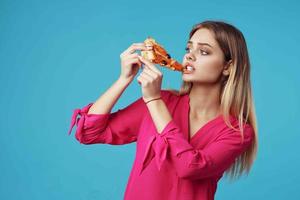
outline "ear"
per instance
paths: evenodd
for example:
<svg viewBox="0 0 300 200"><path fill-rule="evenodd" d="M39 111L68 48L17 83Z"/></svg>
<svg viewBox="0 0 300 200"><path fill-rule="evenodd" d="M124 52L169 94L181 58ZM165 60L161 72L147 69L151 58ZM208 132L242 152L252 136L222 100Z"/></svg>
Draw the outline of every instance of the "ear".
<svg viewBox="0 0 300 200"><path fill-rule="evenodd" d="M232 60L229 60L224 67L223 72L222 71L223 75L228 76L230 73L232 66Z"/></svg>

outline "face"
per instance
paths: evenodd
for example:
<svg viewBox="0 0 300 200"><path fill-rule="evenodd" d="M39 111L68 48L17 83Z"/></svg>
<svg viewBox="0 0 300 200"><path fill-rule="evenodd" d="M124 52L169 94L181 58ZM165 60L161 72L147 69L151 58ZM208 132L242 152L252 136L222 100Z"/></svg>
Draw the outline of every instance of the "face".
<svg viewBox="0 0 300 200"><path fill-rule="evenodd" d="M186 47L186 53L184 56L182 65L187 66L192 66L193 70L190 72L182 73L182 79L187 82L201 83L205 83L207 84L219 82L224 68L224 55L217 42L214 38L213 33L207 29L201 28L196 31L190 39Z"/></svg>

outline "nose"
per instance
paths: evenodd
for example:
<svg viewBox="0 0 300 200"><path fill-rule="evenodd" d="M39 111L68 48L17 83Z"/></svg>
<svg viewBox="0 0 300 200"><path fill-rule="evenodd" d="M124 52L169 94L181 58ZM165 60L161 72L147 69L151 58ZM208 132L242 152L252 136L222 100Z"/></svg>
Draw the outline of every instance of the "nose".
<svg viewBox="0 0 300 200"><path fill-rule="evenodd" d="M190 53L186 54L186 60L190 60L188 61L192 60L190 61L195 61L195 57Z"/></svg>

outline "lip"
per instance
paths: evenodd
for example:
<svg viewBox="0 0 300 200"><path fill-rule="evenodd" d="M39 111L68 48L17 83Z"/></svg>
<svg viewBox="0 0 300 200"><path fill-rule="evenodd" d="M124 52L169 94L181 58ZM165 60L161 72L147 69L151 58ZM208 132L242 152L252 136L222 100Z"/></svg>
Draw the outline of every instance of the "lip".
<svg viewBox="0 0 300 200"><path fill-rule="evenodd" d="M193 72L194 71L191 72L186 70L182 73L185 74L192 74Z"/></svg>
<svg viewBox="0 0 300 200"><path fill-rule="evenodd" d="M192 63L188 62L187 62L183 64L184 69L183 73L186 74L190 74L194 72L195 68ZM189 66L193 67L194 70L192 71L188 71L186 67Z"/></svg>
<svg viewBox="0 0 300 200"><path fill-rule="evenodd" d="M188 66L193 66L191 67L195 68L193 64L189 62L185 62L183 65L184 69L185 68Z"/></svg>

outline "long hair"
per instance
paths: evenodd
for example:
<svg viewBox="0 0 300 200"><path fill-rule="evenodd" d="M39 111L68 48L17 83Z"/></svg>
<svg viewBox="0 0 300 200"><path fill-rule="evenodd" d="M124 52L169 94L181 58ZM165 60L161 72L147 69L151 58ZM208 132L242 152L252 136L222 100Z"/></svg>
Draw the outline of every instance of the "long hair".
<svg viewBox="0 0 300 200"><path fill-rule="evenodd" d="M231 70L228 76L222 78L221 81L222 86L221 89L221 112L228 127L232 128L236 130L240 130L243 139L243 123L246 122L250 124L254 130L255 136L252 145L236 159L234 163L225 171L225 176L230 175L231 180L239 178L244 172L248 175L251 167L256 157L258 145L258 134L256 117L254 103L251 86L250 75L250 62L246 42L242 32L240 31L232 25L222 21L215 21L207 20L193 26L189 34L189 40L197 30L201 28L205 28L211 31L224 54L225 60L226 61L232 60ZM179 91L171 88L165 88L168 90L177 95L183 95L189 93L192 87L192 82L187 82L183 81ZM237 117L239 122L239 129L234 128L230 122L229 115Z"/></svg>

